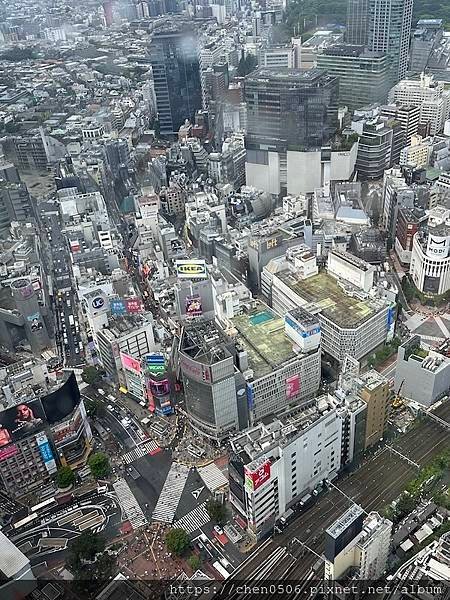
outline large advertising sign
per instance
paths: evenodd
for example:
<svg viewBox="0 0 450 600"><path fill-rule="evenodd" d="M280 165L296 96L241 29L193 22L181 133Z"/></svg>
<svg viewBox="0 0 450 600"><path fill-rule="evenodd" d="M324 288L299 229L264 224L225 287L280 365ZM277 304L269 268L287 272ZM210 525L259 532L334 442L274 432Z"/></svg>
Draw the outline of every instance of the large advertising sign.
<svg viewBox="0 0 450 600"><path fill-rule="evenodd" d="M300 390L300 376L297 374L286 379L286 398L288 399L292 398L298 394Z"/></svg>
<svg viewBox="0 0 450 600"><path fill-rule="evenodd" d="M207 383L211 383L212 379L211 374L211 367L208 365L202 364L198 362L191 359L185 355L180 355L180 365L183 375L191 378L199 382Z"/></svg>
<svg viewBox="0 0 450 600"><path fill-rule="evenodd" d="M15 406L0 412L0 447L2 447L19 440L43 428L45 419L45 415L39 400L35 400L27 403L21 403Z"/></svg>
<svg viewBox="0 0 450 600"><path fill-rule="evenodd" d="M27 318L28 323L29 321L30 328L32 332L37 331L43 328L43 326L39 312L32 315L28 315Z"/></svg>
<svg viewBox="0 0 450 600"><path fill-rule="evenodd" d="M271 474L270 463L269 459L259 467L253 471L245 467L244 471L245 479L245 486L248 491L252 492L256 491L259 487L269 479Z"/></svg>
<svg viewBox="0 0 450 600"><path fill-rule="evenodd" d="M60 388L53 392L42 398L42 403L48 423L51 425L60 421L68 417L73 412L80 402L80 394L75 375L73 371L64 384Z"/></svg>
<svg viewBox="0 0 450 600"><path fill-rule="evenodd" d="M127 313L130 314L142 313L144 309L143 302L138 298L130 298L125 300L125 304Z"/></svg>
<svg viewBox="0 0 450 600"><path fill-rule="evenodd" d="M51 448L47 437L45 433L41 433L36 436L36 442L47 470L50 474L56 473L57 469L56 462Z"/></svg>
<svg viewBox="0 0 450 600"><path fill-rule="evenodd" d="M10 444L10 445L3 447L0 448L0 461L4 460L13 456L17 454L18 452L18 447L14 444ZM3 430L0 430L0 435L2 431Z"/></svg>
<svg viewBox="0 0 450 600"><path fill-rule="evenodd" d="M59 424L52 427L53 439L56 445L62 445L76 438L83 424L83 420L81 412L80 407L79 407L71 419Z"/></svg>
<svg viewBox="0 0 450 600"><path fill-rule="evenodd" d="M202 315L202 303L201 298L198 294L193 296L187 296L185 300L186 316L190 317L194 317Z"/></svg>
<svg viewBox="0 0 450 600"><path fill-rule="evenodd" d="M127 314L127 308L125 304L125 300L121 299L111 299L110 302L110 306L111 314L114 316L123 316Z"/></svg>
<svg viewBox="0 0 450 600"><path fill-rule="evenodd" d="M140 360L134 358L126 353L120 352L120 356L123 368L124 368L135 373L140 374L141 370L141 367Z"/></svg>
<svg viewBox="0 0 450 600"><path fill-rule="evenodd" d="M175 266L177 278L184 279L207 278L206 262L200 259L196 260L179 260L175 261Z"/></svg>
<svg viewBox="0 0 450 600"><path fill-rule="evenodd" d="M166 396L170 394L170 383L168 379L164 379L160 381L156 381L151 379L150 378L148 386L151 392L152 396Z"/></svg>
<svg viewBox="0 0 450 600"><path fill-rule="evenodd" d="M145 355L145 365L147 372L153 374L157 374L164 373L166 369L165 364L165 359L163 353L153 353Z"/></svg>

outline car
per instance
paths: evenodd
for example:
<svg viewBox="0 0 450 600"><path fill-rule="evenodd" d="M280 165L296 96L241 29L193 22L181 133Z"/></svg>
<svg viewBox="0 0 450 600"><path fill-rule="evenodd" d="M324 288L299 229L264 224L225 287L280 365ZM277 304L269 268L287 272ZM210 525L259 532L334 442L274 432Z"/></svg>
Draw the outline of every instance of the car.
<svg viewBox="0 0 450 600"><path fill-rule="evenodd" d="M214 531L220 535L223 535L224 531L223 533L223 530L217 525L214 526Z"/></svg>
<svg viewBox="0 0 450 600"><path fill-rule="evenodd" d="M108 406L107 404L107 409L112 412L113 410L114 412L114 408L110 403Z"/></svg>

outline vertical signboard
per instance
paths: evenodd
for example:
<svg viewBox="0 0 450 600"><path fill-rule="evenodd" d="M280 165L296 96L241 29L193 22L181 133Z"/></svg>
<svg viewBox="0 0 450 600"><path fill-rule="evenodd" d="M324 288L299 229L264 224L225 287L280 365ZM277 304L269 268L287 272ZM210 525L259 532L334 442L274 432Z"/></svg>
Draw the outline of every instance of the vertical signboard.
<svg viewBox="0 0 450 600"><path fill-rule="evenodd" d="M35 438L42 458L45 464L47 470L51 475L57 471L56 463L54 458L53 453L45 433L40 433Z"/></svg>

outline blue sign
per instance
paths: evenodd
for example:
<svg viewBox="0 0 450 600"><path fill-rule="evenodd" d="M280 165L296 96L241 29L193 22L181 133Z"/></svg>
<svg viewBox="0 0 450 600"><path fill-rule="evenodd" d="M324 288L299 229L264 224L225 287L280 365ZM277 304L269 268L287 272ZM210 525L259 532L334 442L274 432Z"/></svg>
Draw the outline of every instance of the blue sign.
<svg viewBox="0 0 450 600"><path fill-rule="evenodd" d="M254 396L253 387L249 384L247 384L247 402L249 411L252 411L254 407Z"/></svg>
<svg viewBox="0 0 450 600"><path fill-rule="evenodd" d="M304 331L298 324L289 317L285 315L285 323L288 325L298 333L301 337L306 338L319 333L321 332L320 326L308 331Z"/></svg>
<svg viewBox="0 0 450 600"><path fill-rule="evenodd" d="M47 441L42 444L39 444L39 449L44 462L45 463L47 463L53 460L54 458L50 445L48 441Z"/></svg>
<svg viewBox="0 0 450 600"><path fill-rule="evenodd" d="M387 316L387 329L389 330L394 322L395 308L391 307L388 309Z"/></svg>
<svg viewBox="0 0 450 600"><path fill-rule="evenodd" d="M124 300L120 299L112 299L110 302L110 306L111 314L114 316L122 316L126 314L127 314L127 308L125 303Z"/></svg>

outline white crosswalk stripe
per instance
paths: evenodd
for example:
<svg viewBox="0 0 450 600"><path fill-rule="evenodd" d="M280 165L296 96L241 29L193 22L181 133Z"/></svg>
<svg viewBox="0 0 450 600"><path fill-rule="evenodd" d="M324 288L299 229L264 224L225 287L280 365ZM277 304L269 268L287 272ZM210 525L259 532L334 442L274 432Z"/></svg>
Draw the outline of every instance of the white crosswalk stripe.
<svg viewBox="0 0 450 600"><path fill-rule="evenodd" d="M126 453L122 456L122 460L124 464L129 464L159 448L157 444L154 440L147 440Z"/></svg>
<svg viewBox="0 0 450 600"><path fill-rule="evenodd" d="M210 519L206 507L206 502L204 502L196 507L184 516L173 523L173 528L181 528L185 530L188 534L195 532L211 520Z"/></svg>
<svg viewBox="0 0 450 600"><path fill-rule="evenodd" d="M228 480L222 472L215 463L211 463L203 467L198 467L197 470L201 478L210 491L213 492L220 488L228 485Z"/></svg>
<svg viewBox="0 0 450 600"><path fill-rule="evenodd" d="M127 483L124 479L119 479L113 486L118 498L119 503L126 517L130 522L134 530L148 522L141 508Z"/></svg>
<svg viewBox="0 0 450 600"><path fill-rule="evenodd" d="M189 474L189 468L181 464L173 463L168 474L159 498L152 515L152 520L168 523L172 523L187 479Z"/></svg>

